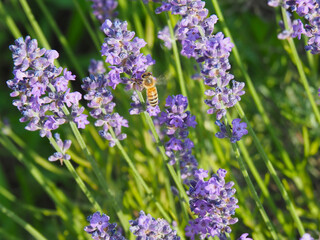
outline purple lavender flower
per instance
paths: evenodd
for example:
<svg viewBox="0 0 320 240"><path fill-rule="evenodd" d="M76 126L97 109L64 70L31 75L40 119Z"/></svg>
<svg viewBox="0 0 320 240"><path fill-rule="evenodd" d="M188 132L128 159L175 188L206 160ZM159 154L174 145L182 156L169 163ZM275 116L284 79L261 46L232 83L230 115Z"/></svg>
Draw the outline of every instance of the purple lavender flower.
<svg viewBox="0 0 320 240"><path fill-rule="evenodd" d="M115 106L115 102L112 102L113 96L108 86L108 79L104 75L100 75L97 77L91 75L83 79L83 84L80 86L88 93L83 97L89 102L87 107L91 108L90 115L98 121L94 122L96 127L103 127L103 129L99 131L100 136L101 136L109 141L109 144L112 148L116 143L116 139L113 138L109 131L111 127L115 133L117 139L122 140L126 138L126 134L122 133L121 127L128 127L128 121L121 116L117 113L112 113Z"/></svg>
<svg viewBox="0 0 320 240"><path fill-rule="evenodd" d="M235 224L239 219L231 217L235 214L235 209L239 207L237 204L238 200L233 196L236 191L233 187L234 183L230 182L226 183L224 179L226 175L227 171L223 169L219 169L209 180L205 180L208 176L207 171L200 169L194 173L195 179L190 182L190 188L187 193L190 198L190 209L199 217L189 221L189 225L185 228L186 236L190 237L191 240L195 239L195 235L200 235L201 240L210 236L212 237L217 236L221 239L225 239L225 233L230 233L231 229L229 225Z"/></svg>
<svg viewBox="0 0 320 240"><path fill-rule="evenodd" d="M282 0L268 0L268 5L272 7L277 7L281 4Z"/></svg>
<svg viewBox="0 0 320 240"><path fill-rule="evenodd" d="M116 223L109 223L110 217L105 214L100 215L100 212L97 212L87 218L87 221L91 224L87 226L83 230L90 234L91 234L92 239L99 240L103 240L101 239L108 240L126 240L126 238L121 235L116 229L117 225Z"/></svg>
<svg viewBox="0 0 320 240"><path fill-rule="evenodd" d="M247 124L244 122L240 123L241 119L237 118L232 121L232 131L233 132L229 133L224 123L221 123L221 122L217 120L215 123L219 126L221 132L216 133L215 136L219 138L230 138L230 140L233 144L234 143L240 140L241 140L242 136L248 134L247 128Z"/></svg>
<svg viewBox="0 0 320 240"><path fill-rule="evenodd" d="M97 76L105 73L106 71L106 69L105 69L103 61L99 60L97 60L91 59L90 64L88 70L88 71L90 75L93 75L97 77Z"/></svg>
<svg viewBox="0 0 320 240"><path fill-rule="evenodd" d="M83 109L79 107L79 101L82 97L79 92L70 92L68 86L69 80L75 80L75 76L71 72L66 69L58 68L54 66L54 61L59 55L57 51L38 48L38 43L36 39L31 39L28 35L25 39L21 38L17 39L14 44L9 47L12 52L14 63L14 70L13 68L14 79L8 80L7 85L13 91L9 96L20 98L13 101L13 103L24 116L19 120L22 122L28 122L26 129L30 131L40 130L40 136L52 137L51 131L58 129L59 126L67 122L72 121L76 122L79 128L83 128L89 123L86 119L87 115L83 114ZM66 105L71 108L72 113L67 115L65 110L61 109Z"/></svg>
<svg viewBox="0 0 320 240"><path fill-rule="evenodd" d="M92 5L93 13L100 22L104 22L105 20L109 18L113 18L117 16L118 14L119 13L114 11L118 5L118 2L115 0L91 0L93 4Z"/></svg>
<svg viewBox="0 0 320 240"><path fill-rule="evenodd" d="M320 17L319 19L320 8L319 1L315 0L276 0L269 0L268 4L273 7L279 6L280 5L289 11L293 12L297 12L300 17L304 18L304 23L299 19L290 20L294 17L287 11L287 17L289 25L289 29L283 30L278 36L279 39L285 39L289 37L300 39L302 34L309 38L307 46L305 48L308 52L310 49L312 54L320 54ZM283 25L281 29L284 29Z"/></svg>
<svg viewBox="0 0 320 240"><path fill-rule="evenodd" d="M162 1L162 5L156 9L156 13L160 13L164 11L169 11L173 14L181 15L182 19L177 24L175 28L175 37L181 42L182 46L181 54L189 58L192 57L199 63L201 70L201 75L205 84L213 88L204 93L212 99L206 99L205 103L211 108L206 113L211 114L216 113L218 120L226 114L226 109L231 107L241 100L240 96L245 93L243 90L245 84L237 82L234 79L229 87L229 83L234 77L228 71L231 67L228 59L233 46L229 38L225 38L222 32L213 35L214 26L218 19L215 14L208 17L208 10L204 7L206 2L198 0L188 0L180 1L169 0ZM159 34L161 38L165 39L163 32Z"/></svg>
<svg viewBox="0 0 320 240"><path fill-rule="evenodd" d="M314 240L314 239L309 233L305 233L299 240Z"/></svg>
<svg viewBox="0 0 320 240"><path fill-rule="evenodd" d="M50 161L55 161L59 160L62 166L64 160L70 160L70 155L66 154L66 151L70 148L71 144L71 140L68 140L62 141L59 134L57 133L55 133L54 136L57 144L61 150L61 152L56 152L47 159Z"/></svg>
<svg viewBox="0 0 320 240"><path fill-rule="evenodd" d="M129 221L130 225L131 225L130 230L137 238L136 239L140 240L144 239L163 240L178 240L181 238L180 237L176 235L176 231L172 230L169 224L166 220L158 218L157 220L153 218L150 214L146 215L142 209L139 214L139 217L135 220L131 220Z"/></svg>
<svg viewBox="0 0 320 240"><path fill-rule="evenodd" d="M106 56L106 62L112 65L110 67L111 70L105 75L108 80L108 85L114 89L115 89L117 85L121 83L127 86L124 88L127 90L133 89L136 91L142 91L143 89L141 75L147 71L147 68L155 63L151 56L140 53L140 49L147 44L144 40L137 37L134 38L135 33L127 30L127 22L118 20L112 22L108 18L102 25L101 29L106 35L105 41L102 46L101 52L102 56ZM156 116L160 111L158 107L153 108L149 106L142 105L136 93L132 97L133 102L131 105L130 114L138 114L145 110L152 116Z"/></svg>
<svg viewBox="0 0 320 240"><path fill-rule="evenodd" d="M248 237L249 234L247 233L245 233L241 235L238 239L239 240L253 240L253 239Z"/></svg>
<svg viewBox="0 0 320 240"><path fill-rule="evenodd" d="M181 170L181 177L184 181L185 184L187 184L193 176L194 171L197 169L198 163L194 156L193 156L191 152L194 145L192 141L188 137L189 132L187 128L191 127L195 128L196 125L195 116L192 116L190 112L186 111L188 104L187 98L182 95L175 96L168 96L166 100L166 110L160 114L158 118L160 124L166 128L166 133L170 139L165 145L166 153L170 160L169 162L171 165L175 164L178 159Z"/></svg>
<svg viewBox="0 0 320 240"><path fill-rule="evenodd" d="M172 47L172 42L169 30L169 28L167 25L166 27L158 32L158 38L164 41L164 46L169 49L173 48Z"/></svg>
<svg viewBox="0 0 320 240"><path fill-rule="evenodd" d="M155 62L150 55L144 56L139 50L147 44L144 40L137 37L133 38L135 33L127 30L127 21L122 22L119 20L115 20L113 23L111 20L107 19L102 25L101 29L106 35L105 41L102 46L101 52L102 56L106 56L106 61L113 66L110 67L111 71L108 72L107 77L109 81L109 86L111 86L114 90L118 84L121 83L128 84L128 79L120 75L125 73L125 74L129 75L130 79L141 79L141 75L146 72L147 68L155 63Z"/></svg>

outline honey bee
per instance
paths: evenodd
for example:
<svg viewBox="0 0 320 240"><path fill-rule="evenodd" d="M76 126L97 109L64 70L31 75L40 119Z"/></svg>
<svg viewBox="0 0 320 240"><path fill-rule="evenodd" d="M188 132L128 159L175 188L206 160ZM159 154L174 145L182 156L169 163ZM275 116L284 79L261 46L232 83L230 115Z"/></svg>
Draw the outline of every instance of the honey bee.
<svg viewBox="0 0 320 240"><path fill-rule="evenodd" d="M147 97L149 104L153 107L157 106L158 104L158 95L156 86L156 78L154 78L150 72L146 72L141 75L142 80L142 84L144 88L146 88Z"/></svg>

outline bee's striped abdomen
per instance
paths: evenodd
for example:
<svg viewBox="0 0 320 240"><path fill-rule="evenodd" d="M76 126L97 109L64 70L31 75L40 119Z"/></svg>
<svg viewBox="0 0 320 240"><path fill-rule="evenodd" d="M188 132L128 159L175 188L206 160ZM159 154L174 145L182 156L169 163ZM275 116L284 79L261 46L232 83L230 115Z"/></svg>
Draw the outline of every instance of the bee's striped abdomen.
<svg viewBox="0 0 320 240"><path fill-rule="evenodd" d="M157 106L158 104L158 96L157 89L154 85L154 87L148 88L147 91L147 96L149 104L153 107Z"/></svg>

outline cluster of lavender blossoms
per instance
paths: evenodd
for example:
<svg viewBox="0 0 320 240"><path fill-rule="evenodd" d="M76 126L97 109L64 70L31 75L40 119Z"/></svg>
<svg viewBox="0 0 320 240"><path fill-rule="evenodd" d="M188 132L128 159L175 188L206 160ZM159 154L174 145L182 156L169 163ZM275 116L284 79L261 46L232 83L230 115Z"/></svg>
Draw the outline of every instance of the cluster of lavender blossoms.
<svg viewBox="0 0 320 240"><path fill-rule="evenodd" d="M238 200L233 196L236 191L233 187L234 183L230 182L226 183L224 179L226 175L227 171L223 169L219 169L209 180L205 180L208 176L208 171L200 169L194 173L195 179L191 183L188 193L190 200L190 209L199 217L189 221L189 225L185 229L186 234L191 240L195 239L195 235L199 234L201 239L210 236L212 237L217 236L221 239L226 239L225 233L230 233L231 229L229 225L235 224L239 219L231 217L235 214L235 209L239 207L237 204ZM245 234L241 239L245 239Z"/></svg>
<svg viewBox="0 0 320 240"><path fill-rule="evenodd" d="M126 90L134 89L140 91L144 88L140 85L141 79L141 75L147 71L147 68L155 63L150 54L145 55L139 50L147 44L144 40L137 37L134 38L135 32L127 30L127 21L114 20L113 22L108 19L102 24L101 29L106 35L105 41L102 46L101 52L102 56L106 56L106 62L110 64L110 70L106 75L108 81L108 85L114 89L115 89L117 85L121 83L126 85ZM138 114L144 110L139 98L134 94L132 97L133 103L129 114ZM160 111L159 106L153 107L149 105L147 108L148 113L152 116L157 115ZM124 76L125 73L129 78Z"/></svg>
<svg viewBox="0 0 320 240"><path fill-rule="evenodd" d="M91 234L93 240L125 240L127 239L120 234L122 233L117 232L117 228L116 230L117 224L115 223L109 223L110 217L105 214L100 215L100 212L97 212L92 215L90 215L87 219L88 222L90 222L90 225L86 226L84 229L87 233Z"/></svg>
<svg viewBox="0 0 320 240"><path fill-rule="evenodd" d="M288 14L289 29L285 30L277 36L278 38L283 39L290 37L300 39L302 34L309 38L307 45L305 48L308 52L310 50L312 54L319 54L320 52L320 4L318 0L269 0L268 2L269 6L276 7L280 5L286 9L292 12L296 12L299 16L303 18L305 22L304 25L300 19L295 19L291 22L291 17L289 13ZM283 27L283 21L279 24Z"/></svg>
<svg viewBox="0 0 320 240"><path fill-rule="evenodd" d="M140 211L139 217L137 219L129 221L130 225L130 231L136 236L136 240L180 240L175 230L172 230L169 224L166 220L158 218L157 220L153 218L150 214L146 215L144 211ZM92 239L99 240L126 240L126 238L116 229L117 225L116 223L109 223L110 217L105 214L100 215L100 212L97 212L87 218L88 222L91 224L87 226L83 229L88 233L92 235Z"/></svg>
<svg viewBox="0 0 320 240"><path fill-rule="evenodd" d="M119 13L114 11L117 7L118 6L118 2L115 0L91 0L92 4L93 13L96 17L101 23L105 21L105 19L109 18L113 18L117 16L118 14Z"/></svg>
<svg viewBox="0 0 320 240"><path fill-rule="evenodd" d="M234 80L230 83L234 76L228 72L231 66L228 59L233 46L229 38L225 38L222 32L213 35L214 26L218 19L215 14L208 17L208 10L204 7L206 2L198 0L183 0L181 1L171 0L162 1L162 5L156 9L156 13L160 13L165 11L169 11L175 15L181 15L182 19L178 22L175 28L175 38L181 42L182 46L181 54L189 58L193 56L199 64L201 69L201 75L206 85L213 89L206 90L205 95L212 97L204 102L211 108L207 111L209 115L215 113L219 121L226 113L226 109L231 107L241 100L240 96L246 92L242 90L245 84ZM168 30L164 29L158 35L160 39L166 40L165 46L171 46L170 38L168 35Z"/></svg>
<svg viewBox="0 0 320 240"><path fill-rule="evenodd" d="M224 138L229 138L232 143L234 143L240 140L244 135L248 134L247 128L247 124L244 122L241 123L241 119L237 118L232 121L232 127L230 127L230 133L227 129L227 128L224 123L222 123L218 120L214 123L218 126L219 126L221 132L216 133L215 136L221 139Z"/></svg>
<svg viewBox="0 0 320 240"><path fill-rule="evenodd" d="M97 127L103 127L103 129L99 131L99 135L109 141L109 146L113 147L116 143L116 138L115 140L110 132L110 128L112 128L115 134L115 137L119 140L124 140L127 136L126 134L122 133L121 128L124 127L128 127L128 121L121 116L117 113L113 113L113 110L116 104L112 102L113 96L108 86L108 80L105 75L101 74L96 76L93 74L83 79L83 84L80 86L88 93L83 97L89 102L87 107L91 108L90 115L97 120L94 125Z"/></svg>
<svg viewBox="0 0 320 240"><path fill-rule="evenodd" d="M186 111L188 106L188 102L187 98L180 94L176 96L168 96L165 103L166 110L162 112L158 118L160 125L166 127L166 133L170 139L165 145L166 153L170 160L169 162L171 165L175 164L178 159L181 170L181 177L184 181L185 184L188 184L198 166L198 162L192 154L192 148L194 147L194 143L188 138L189 133L188 128L191 127L195 128L196 124L195 117L191 115L190 111Z"/></svg>
<svg viewBox="0 0 320 240"><path fill-rule="evenodd" d="M78 92L72 92L68 86L69 80L75 80L75 76L69 71L60 67L59 68L54 65L54 61L59 55L57 51L38 48L38 43L36 39L31 39L28 35L25 39L21 38L17 39L9 48L12 52L14 64L13 74L14 78L7 81L8 87L13 91L9 96L20 98L13 101L13 103L24 116L19 120L22 122L28 122L26 129L30 131L40 130L40 137L52 137L51 131L58 129L61 124L72 121L76 123L78 128L84 128L88 124L87 115L83 114L84 108L79 106L79 101L83 96ZM70 109L67 111L66 105Z"/></svg>
<svg viewBox="0 0 320 240"><path fill-rule="evenodd" d="M129 221L130 225L131 225L130 230L137 238L135 239L140 240L148 239L157 240L178 240L181 238L180 237L176 235L176 231L171 229L170 225L169 224L166 220L158 218L157 220L150 215L151 214L146 215L143 211L140 211L139 217L135 220L131 220Z"/></svg>

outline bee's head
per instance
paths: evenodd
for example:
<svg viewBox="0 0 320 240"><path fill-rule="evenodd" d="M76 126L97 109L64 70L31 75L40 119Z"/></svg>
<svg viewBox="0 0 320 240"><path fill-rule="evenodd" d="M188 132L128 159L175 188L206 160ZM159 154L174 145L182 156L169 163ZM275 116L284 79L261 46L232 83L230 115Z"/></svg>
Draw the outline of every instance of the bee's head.
<svg viewBox="0 0 320 240"><path fill-rule="evenodd" d="M141 77L142 79L147 78L153 74L150 72L146 72L142 74Z"/></svg>

